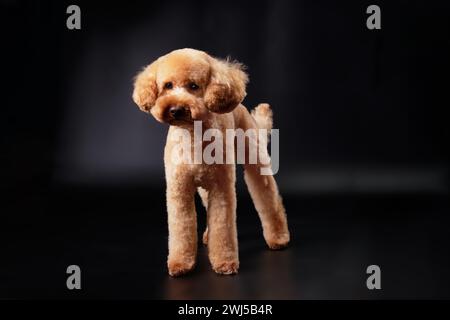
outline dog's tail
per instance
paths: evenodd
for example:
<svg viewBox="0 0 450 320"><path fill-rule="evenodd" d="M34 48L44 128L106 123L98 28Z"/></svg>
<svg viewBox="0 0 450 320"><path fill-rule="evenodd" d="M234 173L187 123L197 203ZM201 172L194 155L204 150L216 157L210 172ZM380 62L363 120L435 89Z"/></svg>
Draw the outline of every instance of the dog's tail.
<svg viewBox="0 0 450 320"><path fill-rule="evenodd" d="M259 129L264 129L268 130L269 133L272 128L273 122L273 114L270 105L266 103L260 103L256 108L251 111L252 116L255 120Z"/></svg>

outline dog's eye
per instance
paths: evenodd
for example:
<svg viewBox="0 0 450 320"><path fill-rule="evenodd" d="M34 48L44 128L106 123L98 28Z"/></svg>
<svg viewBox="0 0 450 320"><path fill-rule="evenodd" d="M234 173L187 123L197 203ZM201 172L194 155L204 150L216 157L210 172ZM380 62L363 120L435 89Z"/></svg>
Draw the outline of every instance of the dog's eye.
<svg viewBox="0 0 450 320"><path fill-rule="evenodd" d="M189 88L192 90L196 90L200 88L199 87L196 83L192 82L189 84Z"/></svg>
<svg viewBox="0 0 450 320"><path fill-rule="evenodd" d="M173 87L173 86L172 82L168 82L164 84L164 88L167 89L172 89Z"/></svg>

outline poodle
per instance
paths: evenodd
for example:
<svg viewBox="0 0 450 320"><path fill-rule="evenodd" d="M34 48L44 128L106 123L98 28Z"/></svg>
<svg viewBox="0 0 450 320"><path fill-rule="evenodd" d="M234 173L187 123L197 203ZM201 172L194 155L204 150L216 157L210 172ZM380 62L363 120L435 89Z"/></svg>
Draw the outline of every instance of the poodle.
<svg viewBox="0 0 450 320"><path fill-rule="evenodd" d="M217 274L237 274L239 266L236 215L235 164L212 163L174 163L171 156L176 146L176 130L180 127L193 132L194 122L201 121L203 128L214 128L223 132L227 129L270 129L272 125L272 113L268 104L261 104L250 113L241 103L246 95L246 86L248 79L244 66L238 62L215 58L202 51L187 48L173 51L159 58L142 70L135 78L133 100L141 110L152 115L156 120L170 125L164 152L169 239L168 243L169 251L167 263L168 273L172 276L179 276L187 273L194 268L197 254L197 217L195 209L195 192L198 192L207 212L207 227L203 235L203 243L208 247L208 256L213 269ZM288 244L290 237L285 210L273 175L260 175L261 167L266 166L259 161L252 163L244 162L244 178L262 224L264 238L269 248L274 249L284 248ZM202 149L208 145L202 140ZM264 149L267 153L267 141ZM248 157L248 149L244 154Z"/></svg>

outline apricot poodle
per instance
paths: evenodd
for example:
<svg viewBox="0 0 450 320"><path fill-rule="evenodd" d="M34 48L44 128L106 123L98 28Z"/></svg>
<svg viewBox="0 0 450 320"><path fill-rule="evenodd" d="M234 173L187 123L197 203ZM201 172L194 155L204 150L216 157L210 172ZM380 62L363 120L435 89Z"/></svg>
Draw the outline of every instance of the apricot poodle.
<svg viewBox="0 0 450 320"><path fill-rule="evenodd" d="M226 129L246 129L272 128L272 113L268 104L260 104L251 114L241 103L246 95L246 86L248 78L243 65L238 62L214 58L202 51L191 49L180 49L158 58L137 75L134 85L133 99L142 111L149 113L157 120L170 125L164 153L169 235L168 273L172 276L181 276L195 267L197 248L197 218L194 199L195 192L198 192L207 211L207 228L203 235L203 242L207 245L209 258L214 271L220 274L234 274L238 272L239 265L236 218L235 164L174 163L170 156L177 144L175 136L177 128L183 128L193 132L194 121L202 121L203 128L215 128L225 133ZM245 180L262 224L264 237L271 250L286 247L290 239L285 210L273 175L261 175L260 168L266 166L259 161L253 164L244 162ZM202 141L202 149L208 144ZM267 152L267 144L263 147Z"/></svg>

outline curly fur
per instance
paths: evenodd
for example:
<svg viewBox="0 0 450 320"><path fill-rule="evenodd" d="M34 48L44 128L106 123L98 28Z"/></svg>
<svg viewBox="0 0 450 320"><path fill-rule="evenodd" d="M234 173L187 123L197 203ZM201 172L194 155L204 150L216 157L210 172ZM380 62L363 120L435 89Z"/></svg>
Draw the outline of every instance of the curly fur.
<svg viewBox="0 0 450 320"><path fill-rule="evenodd" d="M268 104L260 104L251 114L241 103L245 97L248 78L243 65L235 61L217 59L210 56L204 52L192 49L179 49L161 57L142 70L136 77L134 85L133 99L142 111L152 114L158 121L170 124L164 157L167 188L167 202L169 233L168 271L171 276L179 276L192 270L196 262L197 246L197 219L194 202L194 194L198 192L207 211L207 228L203 235L203 241L208 247L208 254L213 269L220 274L236 274L239 266L236 219L235 164L174 164L169 157L176 143L172 139L177 126L193 131L193 120L201 120L204 128L217 128L225 134L225 130L231 128L253 129L258 128L270 129L272 125L272 112ZM260 175L261 164L244 164L244 178L262 223L264 237L271 250L286 247L290 238L285 211L274 177ZM180 107L183 113L182 117L174 117L171 111L174 107Z"/></svg>

